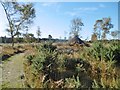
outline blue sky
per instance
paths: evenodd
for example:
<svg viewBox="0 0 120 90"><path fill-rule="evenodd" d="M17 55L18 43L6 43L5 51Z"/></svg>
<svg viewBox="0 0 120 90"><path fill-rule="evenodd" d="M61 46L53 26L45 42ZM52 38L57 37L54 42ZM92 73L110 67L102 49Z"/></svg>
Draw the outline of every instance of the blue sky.
<svg viewBox="0 0 120 90"><path fill-rule="evenodd" d="M80 33L82 37L82 39L90 39L93 32L93 27L95 23L96 20L101 19L104 17L111 17L112 21L112 24L114 24L114 28L110 30L112 31L114 30L118 30L118 3L116 2L34 2L34 6L36 10L36 18L34 19L34 23L35 24L31 25L29 32L30 32L36 35L37 26L40 26L41 33L41 37L43 38L47 38L50 33L53 37L54 38L64 38L66 35L67 39L69 36L71 20L74 18L78 17L82 19L82 21L84 24L83 28L82 26L82 31L80 31ZM0 36L5 36L9 35L5 32L5 29L7 25L7 21L5 15L1 6L0 4L0 13L3 13L1 14L0 15L1 20L0 23ZM108 39L111 38L109 35L107 37Z"/></svg>

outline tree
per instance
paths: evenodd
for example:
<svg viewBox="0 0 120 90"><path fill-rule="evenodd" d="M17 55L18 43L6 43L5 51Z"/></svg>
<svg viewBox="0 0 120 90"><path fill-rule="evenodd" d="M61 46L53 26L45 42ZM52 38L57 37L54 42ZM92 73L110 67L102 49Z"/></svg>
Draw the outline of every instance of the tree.
<svg viewBox="0 0 120 90"><path fill-rule="evenodd" d="M14 37L17 36L18 32L24 28L32 23L33 23L33 19L35 16L35 8L34 10L33 5L32 3L22 4L20 2L20 4L17 2L1 2L1 4L5 12L7 20L8 20L8 22L9 28L8 26L7 31L10 35L12 40L12 48L14 45Z"/></svg>
<svg viewBox="0 0 120 90"><path fill-rule="evenodd" d="M20 41L21 43L20 38L21 33L19 32L17 32L17 36L16 41L17 42L19 43Z"/></svg>
<svg viewBox="0 0 120 90"><path fill-rule="evenodd" d="M66 41L66 37L67 31L64 31L64 38Z"/></svg>
<svg viewBox="0 0 120 90"><path fill-rule="evenodd" d="M97 36L96 33L93 33L91 39L91 41L96 41L97 40Z"/></svg>
<svg viewBox="0 0 120 90"><path fill-rule="evenodd" d="M79 18L74 18L71 22L71 28L70 37L79 36L80 36L79 32L80 32L82 26L84 26L84 25L81 19Z"/></svg>
<svg viewBox="0 0 120 90"><path fill-rule="evenodd" d="M37 32L36 33L38 37L38 41L39 43L39 38L41 35L40 27L38 26Z"/></svg>
<svg viewBox="0 0 120 90"><path fill-rule="evenodd" d="M112 37L115 38L120 39L120 31L118 30L114 31L112 31L111 34Z"/></svg>
<svg viewBox="0 0 120 90"><path fill-rule="evenodd" d="M100 39L104 39L102 40L106 39L106 34L108 34L109 33L111 28L113 28L113 24L111 24L111 18L110 17L108 18L103 18L100 20L96 20L94 27L94 33L96 33L100 41ZM101 35L101 33L102 33L102 34Z"/></svg>
<svg viewBox="0 0 120 90"><path fill-rule="evenodd" d="M48 35L49 40L51 40L52 39L52 35Z"/></svg>
<svg viewBox="0 0 120 90"><path fill-rule="evenodd" d="M30 33L26 33L28 34L23 34L25 42L31 43L35 41L35 39L34 34Z"/></svg>

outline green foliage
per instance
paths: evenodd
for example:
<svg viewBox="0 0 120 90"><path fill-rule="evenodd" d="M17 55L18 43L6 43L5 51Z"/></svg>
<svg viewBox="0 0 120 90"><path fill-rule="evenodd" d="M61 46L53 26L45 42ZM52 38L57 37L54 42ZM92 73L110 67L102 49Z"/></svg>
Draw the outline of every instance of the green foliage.
<svg viewBox="0 0 120 90"><path fill-rule="evenodd" d="M106 47L105 49L102 44L99 42L95 42L94 44L93 42L93 47L89 49L91 50L88 51L88 53L94 55L92 56L98 60L101 60L105 55L106 51Z"/></svg>
<svg viewBox="0 0 120 90"><path fill-rule="evenodd" d="M104 43L99 42L95 42L94 44L93 42L93 47L91 48L87 51L88 53L89 54L93 56L96 60L103 60L101 59L108 61L114 61L115 59L115 62L119 62L120 55L119 57L120 53L120 45L119 45L115 43L110 44L110 46L108 47L106 47L102 44Z"/></svg>
<svg viewBox="0 0 120 90"><path fill-rule="evenodd" d="M10 88L10 82L2 82L1 88Z"/></svg>
<svg viewBox="0 0 120 90"><path fill-rule="evenodd" d="M120 44L119 46L118 41L111 41L107 43L105 42L98 41L93 43L91 48L85 48L85 50L86 51L82 52L82 57L87 58L90 63L92 67L91 72L92 75L89 77L93 77L92 78L94 82L93 81L93 86L91 87L96 88L117 88L119 87L118 82L119 84L119 77L120 79L119 75L120 75L118 72L120 71L115 69L120 67L118 66L120 63L119 59L120 57L119 58L120 52ZM87 72L87 73L91 74L88 72Z"/></svg>
<svg viewBox="0 0 120 90"><path fill-rule="evenodd" d="M31 43L36 41L35 36L34 38L34 34L30 33L26 33L28 34L23 34L24 38L24 41L28 43Z"/></svg>
<svg viewBox="0 0 120 90"><path fill-rule="evenodd" d="M100 42L97 42L93 43L92 47L88 48L88 46L81 54L81 50L78 57L75 56L79 54L64 54L57 52L56 47L51 44L53 43L47 43L41 44L41 45L36 47L37 53L35 56L31 56L27 57L31 62L32 60L32 64L31 66L39 73L38 75L42 73L45 78L40 81L43 81L41 85L44 85L41 87L52 87L56 86L58 89L58 87L67 88L79 88L89 86L87 87L98 88L119 88L120 78L118 73L116 69L116 62L118 62L119 61L118 56L120 48L118 47L116 43L108 43L111 45L106 46ZM57 81L57 86L56 84ZM84 61L83 59L84 57Z"/></svg>
<svg viewBox="0 0 120 90"><path fill-rule="evenodd" d="M31 64L34 57L34 55L29 55L26 57L28 62Z"/></svg>
<svg viewBox="0 0 120 90"><path fill-rule="evenodd" d="M58 69L60 72L66 70L65 63L66 61L64 60L68 59L64 56L66 55L61 54L59 56L58 54L58 59L57 66L58 64Z"/></svg>
<svg viewBox="0 0 120 90"><path fill-rule="evenodd" d="M10 34L12 41L12 46L14 46L14 38L15 36L19 36L21 33L18 31L25 29L28 25L32 24L33 20L33 19L35 16L35 9L33 8L33 4L31 3L21 4L17 2L0 2L5 12L6 16L6 17L8 21L9 26L6 31Z"/></svg>
<svg viewBox="0 0 120 90"><path fill-rule="evenodd" d="M94 27L94 34L95 32L98 36L99 40L101 39L105 40L103 39L106 39L106 34L108 34L109 33L111 28L113 28L113 24L111 24L111 18L109 17L107 18L103 18L99 20L96 20ZM102 35L101 36L101 34L102 34Z"/></svg>
<svg viewBox="0 0 120 90"><path fill-rule="evenodd" d="M115 43L117 42L113 42L109 48L108 48L106 53L108 53L104 56L106 56L106 59L111 61L115 60L116 63L120 63L120 59L119 61L120 55L120 44L117 43L119 42Z"/></svg>
<svg viewBox="0 0 120 90"><path fill-rule="evenodd" d="M112 80L108 86L102 78L101 78L100 82L97 82L95 79L92 86L92 88L97 88L95 89L101 88L105 88L109 89L112 88L116 88L116 89L120 88L119 83L120 85L120 80L119 79L111 78Z"/></svg>
<svg viewBox="0 0 120 90"><path fill-rule="evenodd" d="M51 52L53 52L56 48L56 46L53 46L51 42L50 44L49 42L40 46L42 47L40 49L44 51L48 51L47 50Z"/></svg>
<svg viewBox="0 0 120 90"><path fill-rule="evenodd" d="M81 83L79 78L78 75L75 79L74 75L72 78L66 78L65 81L65 87L68 88L80 88L81 87Z"/></svg>
<svg viewBox="0 0 120 90"><path fill-rule="evenodd" d="M33 58L32 63L33 61L33 67L37 69L39 73L39 71L41 71L45 72L49 71L50 68L51 70L54 69L55 65L56 67L57 53L55 52L55 48L57 47L50 45L52 44L47 43L49 44L43 44L39 47L37 47L38 51L38 52L37 56Z"/></svg>

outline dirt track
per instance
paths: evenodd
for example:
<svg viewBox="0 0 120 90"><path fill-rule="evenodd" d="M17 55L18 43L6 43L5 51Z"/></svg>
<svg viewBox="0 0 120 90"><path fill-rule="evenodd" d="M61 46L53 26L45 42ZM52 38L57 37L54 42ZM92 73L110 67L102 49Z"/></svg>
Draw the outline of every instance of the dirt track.
<svg viewBox="0 0 120 90"><path fill-rule="evenodd" d="M24 53L19 53L21 54L17 54L8 59L8 61L3 62L2 65L2 87L5 88L24 88L24 83L23 74L24 76L23 69L23 65L24 57Z"/></svg>

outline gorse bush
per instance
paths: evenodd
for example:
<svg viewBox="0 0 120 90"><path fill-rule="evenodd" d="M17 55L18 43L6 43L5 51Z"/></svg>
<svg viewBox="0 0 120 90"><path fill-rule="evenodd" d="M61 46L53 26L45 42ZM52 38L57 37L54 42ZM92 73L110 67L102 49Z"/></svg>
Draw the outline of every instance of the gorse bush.
<svg viewBox="0 0 120 90"><path fill-rule="evenodd" d="M103 46L100 42L95 42L94 44L93 42L93 47L88 50L88 54L91 55L91 53L93 57L98 60L101 60L103 55L105 51L104 47Z"/></svg>
<svg viewBox="0 0 120 90"><path fill-rule="evenodd" d="M65 81L65 88L69 88L67 87L72 88L80 88L81 87L81 83L79 78L78 75L75 79L74 75L72 78L66 78Z"/></svg>
<svg viewBox="0 0 120 90"><path fill-rule="evenodd" d="M103 42L98 42L98 41L93 43L91 48L85 48L85 49L80 56L85 59L88 59L86 60L90 63L91 67L91 68L88 72L87 70L88 75L92 78L93 82L93 87L106 88L118 88L119 86L118 84L120 76L119 70L116 68L120 68L116 66L118 65L116 64L120 64L119 62L120 62L118 58L120 58L119 56L120 54L120 45L115 42L109 43L110 44L106 44Z"/></svg>
<svg viewBox="0 0 120 90"><path fill-rule="evenodd" d="M105 55L106 60L110 60L111 61L116 60L114 61L118 64L120 64L120 59L119 61L120 57L120 44L118 44L112 43L110 47L108 47Z"/></svg>
<svg viewBox="0 0 120 90"><path fill-rule="evenodd" d="M36 54L36 58L35 56L32 61L33 63L33 67L39 71L47 72L48 68L49 69L55 68L56 64L56 62L55 62L57 59L57 53L55 52L55 48L57 47L50 45L52 44L41 44L43 45L39 46L37 56Z"/></svg>
<svg viewBox="0 0 120 90"><path fill-rule="evenodd" d="M54 52L57 47L52 45L52 43L51 42L47 42L43 44L41 44L41 45L36 47L36 50L37 48L39 53L41 51L39 50L47 51L51 51L52 52L53 50Z"/></svg>
<svg viewBox="0 0 120 90"><path fill-rule="evenodd" d="M114 57L112 58L115 60L116 60L117 63L120 63L120 44L116 44L114 45L115 44L111 45L109 52L110 50Z"/></svg>
<svg viewBox="0 0 120 90"><path fill-rule="evenodd" d="M120 59L120 45L114 44L114 43L109 46L110 47L106 47L102 44L104 43L99 42L95 42L94 44L93 42L93 47L92 47L88 50L87 51L87 52L89 56L93 56L96 60L103 60L101 59L105 60L109 61L107 60L113 61L114 60L119 63L120 62L119 57Z"/></svg>
<svg viewBox="0 0 120 90"><path fill-rule="evenodd" d="M78 80L79 76L78 78L77 76L79 72L78 68L77 67L76 68L77 64L81 64L82 63L78 61L81 59L68 58L70 57L63 55L65 54L61 54L56 51L56 47L51 45L52 44L46 43L48 44L41 44L40 46L36 47L36 48L38 52L35 56L31 56L31 55L26 58L30 60L27 60L32 62L32 65L31 65L34 69L35 73L34 71L35 74L37 70L38 73L43 73L45 76L44 83L46 83L47 87L52 87L48 85L52 82L48 82L49 80L58 81L63 79L64 84L65 83L70 83L68 82L73 83L70 81L74 81L75 87L78 87L80 83L79 83L80 81ZM70 80L71 77L73 77L73 75L76 79L77 77L77 81L75 80L74 79L74 78ZM62 85L62 87L65 87L65 85ZM69 78L68 80L65 78ZM43 83L42 85L44 85Z"/></svg>

